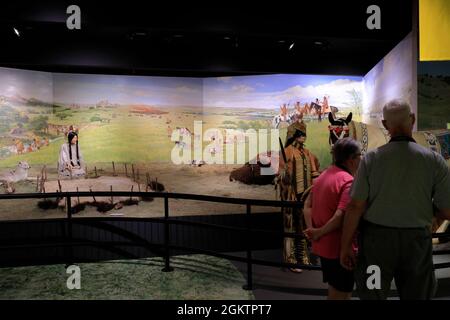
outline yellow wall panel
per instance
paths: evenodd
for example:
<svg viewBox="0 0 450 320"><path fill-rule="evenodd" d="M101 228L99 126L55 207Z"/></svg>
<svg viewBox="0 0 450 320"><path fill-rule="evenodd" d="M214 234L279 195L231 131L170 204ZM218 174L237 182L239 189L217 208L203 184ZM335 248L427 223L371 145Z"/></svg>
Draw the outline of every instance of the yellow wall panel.
<svg viewBox="0 0 450 320"><path fill-rule="evenodd" d="M420 61L446 60L450 60L450 0L419 0L419 14L420 52Z"/></svg>

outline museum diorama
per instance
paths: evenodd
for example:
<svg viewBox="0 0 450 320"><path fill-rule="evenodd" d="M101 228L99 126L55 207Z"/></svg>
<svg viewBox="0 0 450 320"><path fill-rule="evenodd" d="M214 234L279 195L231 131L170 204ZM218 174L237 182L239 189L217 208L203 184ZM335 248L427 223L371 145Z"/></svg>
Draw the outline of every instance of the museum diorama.
<svg viewBox="0 0 450 320"><path fill-rule="evenodd" d="M417 144L439 156L450 167L450 46L448 40L450 7L445 0L409 1L410 28L364 72L331 71L309 72L245 72L224 74L167 75L156 72L110 72L73 66L65 70L60 66L70 59L46 65L53 58L42 59L44 67L7 62L10 56L0 59L0 276L0 299L280 299L274 288L287 286L288 299L324 299L327 294L320 273L323 263L313 252L311 238L303 235L308 227L304 212L314 182L333 164L332 147L347 137L359 142L361 157L390 142L390 133L383 124L383 107L395 98L406 102L416 117L412 137ZM436 278L448 280L450 227L448 220L436 214L431 226L434 259ZM441 31L440 49L425 51L428 39L425 23L432 10L440 10L448 28ZM18 41L27 41L27 27L15 26L5 20L14 47ZM87 11L82 4L71 9L64 7L61 16L77 29L77 13ZM272 266L274 273L252 279L252 263ZM70 288L69 278L73 265L81 271L81 288ZM114 65L114 59L93 49L92 64L101 66L103 59ZM302 49L300 43L276 41L287 46L286 53ZM450 287L439 288L439 297L450 298ZM132 32L133 41L146 39L146 32ZM320 294L309 296L302 289L318 289ZM220 255L231 252L236 255L234 260ZM120 273L120 281L105 274ZM408 185L409 177L396 177ZM187 38L180 32L173 39ZM222 40L232 42L235 38L227 36ZM266 291L257 294L258 286ZM75 42L69 52L77 50ZM237 41L231 47L239 48Z"/></svg>

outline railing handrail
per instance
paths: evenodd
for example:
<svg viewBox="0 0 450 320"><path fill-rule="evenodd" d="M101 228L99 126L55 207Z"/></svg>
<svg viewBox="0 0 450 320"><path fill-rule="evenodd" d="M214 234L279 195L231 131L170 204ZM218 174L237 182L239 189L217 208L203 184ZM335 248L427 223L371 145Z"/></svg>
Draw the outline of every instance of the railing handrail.
<svg viewBox="0 0 450 320"><path fill-rule="evenodd" d="M222 203L235 204L275 207L291 207L295 208L304 206L301 202L291 201L254 199L244 198L235 198L215 196L183 193L157 192L144 192L140 191L136 192L132 191L82 191L78 192L72 191L62 192L36 193L26 193L0 194L0 200L7 199L35 199L56 198L77 197L108 196L137 197L150 196L156 198L187 199L188 200L205 201ZM107 217L112 219L136 219L144 221L146 219L154 220L159 218L151 217ZM446 232L447 233L433 233L432 238L446 238L450 237L450 233ZM28 219L24 220L4 220L8 222L15 222L28 221ZM283 232L281 233L289 237L296 234L294 234L287 232ZM104 220L106 217L88 217L91 219L97 219ZM30 219L30 221L44 220L45 221L52 219L47 218L42 219ZM272 233L273 232L262 230L255 230L259 231ZM196 224L195 222L191 222L192 224ZM299 233L297 236L301 236Z"/></svg>
<svg viewBox="0 0 450 320"><path fill-rule="evenodd" d="M217 196L192 194L186 193L156 192L150 192L140 191L136 192L132 191L82 191L78 192L74 191L64 191L60 192L38 193L24 193L4 194L0 194L0 200L7 199L29 199L52 198L79 197L86 197L99 196L108 197L112 196L133 197L148 197L159 198L180 199L204 201L213 202L245 205L249 204L253 206L284 207L298 207L303 206L301 202L294 201L272 200L241 198L236 198Z"/></svg>

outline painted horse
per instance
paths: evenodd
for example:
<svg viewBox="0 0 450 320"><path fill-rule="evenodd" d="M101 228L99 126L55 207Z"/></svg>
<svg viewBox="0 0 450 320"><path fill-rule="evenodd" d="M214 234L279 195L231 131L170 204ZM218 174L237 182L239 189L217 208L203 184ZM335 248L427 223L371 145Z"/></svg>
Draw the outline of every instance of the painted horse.
<svg viewBox="0 0 450 320"><path fill-rule="evenodd" d="M334 119L329 113L329 129L330 133L329 138L329 142L331 146L339 139L347 137L351 137L361 143L363 156L367 152L389 142L390 136L386 129L359 122L352 121L352 112L345 118ZM417 143L425 147L442 155L450 168L450 130L424 131L413 132L413 137ZM438 219L433 219L432 231L439 233L444 232L448 229L449 221Z"/></svg>
<svg viewBox="0 0 450 320"><path fill-rule="evenodd" d="M280 110L279 114L274 117L272 121L272 127L278 129L281 123L285 122L289 125L296 121L296 116L297 112L289 113L288 106L289 105L283 104L284 105L280 106Z"/></svg>

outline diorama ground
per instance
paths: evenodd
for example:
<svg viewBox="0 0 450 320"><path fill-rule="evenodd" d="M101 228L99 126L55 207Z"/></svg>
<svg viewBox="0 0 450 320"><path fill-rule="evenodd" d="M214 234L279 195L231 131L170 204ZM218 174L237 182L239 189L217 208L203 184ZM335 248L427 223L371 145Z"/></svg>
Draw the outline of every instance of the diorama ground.
<svg viewBox="0 0 450 320"><path fill-rule="evenodd" d="M234 181L229 181L229 175L232 170L242 165L208 165L197 167L186 165L174 165L170 163L154 163L135 166L135 179L139 181L141 190L145 192L146 174L147 172L151 180L156 180L164 185L166 191L172 192L240 198L271 200L277 199L274 185L259 186L255 185L248 185ZM0 220L11 220L53 218L65 217L66 213L63 208L43 210L38 207L38 199L21 199L15 200L3 199L0 211ZM170 216L179 216L221 214L238 214L247 212L244 205L187 200L169 199ZM105 213L98 212L95 207L87 206L86 209L76 214L75 217L97 217L112 214L127 217L160 217L164 215L164 202L162 198L155 198L154 201L148 202L140 201L138 205L125 206L119 210L114 209ZM16 193L36 193L36 182L33 178L29 181L16 183ZM112 164L97 163L97 176L113 176ZM251 212L274 212L280 208L254 206ZM49 168L47 180L57 180L56 169ZM125 176L124 166L116 165L116 175ZM32 177L36 177L41 172L36 168L30 172ZM113 191L131 191L129 190L121 190L113 185ZM94 173L90 171L89 175L95 183ZM128 176L132 176L131 169L127 167ZM45 190L52 193L58 190ZM139 180L136 174L139 169Z"/></svg>

